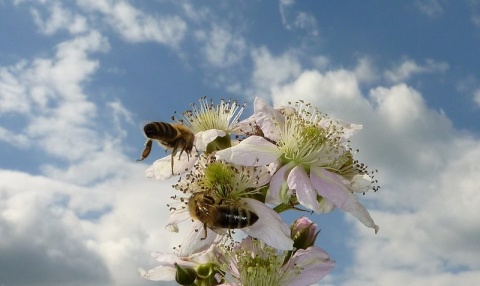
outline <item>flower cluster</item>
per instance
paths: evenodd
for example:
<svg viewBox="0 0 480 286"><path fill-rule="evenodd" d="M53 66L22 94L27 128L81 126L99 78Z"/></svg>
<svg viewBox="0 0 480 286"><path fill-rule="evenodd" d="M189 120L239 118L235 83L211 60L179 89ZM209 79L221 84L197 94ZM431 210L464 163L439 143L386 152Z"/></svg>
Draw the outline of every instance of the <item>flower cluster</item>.
<svg viewBox="0 0 480 286"><path fill-rule="evenodd" d="M317 236L316 225L305 217L298 218L289 228L278 213L290 209L312 211L318 213L330 212L337 207L351 214L364 224L377 232L378 228L368 212L358 201L356 194L378 189L372 173L368 173L366 166L353 159L354 153L348 144L348 138L361 129L361 125L349 124L323 115L314 107L301 101L275 109L259 98L255 99L253 115L242 121L238 121L245 106L233 101L223 101L217 106L202 97L199 107L192 105L192 110L184 112L178 123L190 130L187 138L194 138L195 157L181 151L179 156L158 159L146 172L148 178L167 179L175 175L181 175L178 183L173 186L178 192L169 205L171 213L167 227L171 231L178 231L180 222L193 221L186 236L175 254L154 253L161 265L149 271L140 270L144 278L152 280L175 280L181 285L308 285L315 284L331 271L334 265L326 252L314 245ZM149 140L156 139L166 147L181 150L188 142L182 137L185 131L174 132L176 125L161 123L155 132L146 134ZM243 232L236 234L235 229Z"/></svg>

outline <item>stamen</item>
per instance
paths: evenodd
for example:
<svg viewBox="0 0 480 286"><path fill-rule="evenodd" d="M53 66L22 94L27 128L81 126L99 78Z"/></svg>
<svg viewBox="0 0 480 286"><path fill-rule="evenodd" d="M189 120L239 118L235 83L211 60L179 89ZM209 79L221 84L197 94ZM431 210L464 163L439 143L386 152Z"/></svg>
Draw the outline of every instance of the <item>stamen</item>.
<svg viewBox="0 0 480 286"><path fill-rule="evenodd" d="M205 96L199 100L200 102L199 108L195 104L191 104L192 109L183 113L183 117L187 125L189 125L195 133L212 129L227 131L231 129L233 125L237 123L241 114L245 108L245 104L239 106L237 101L229 99L226 102L223 98L219 105L214 105L212 100L208 101Z"/></svg>

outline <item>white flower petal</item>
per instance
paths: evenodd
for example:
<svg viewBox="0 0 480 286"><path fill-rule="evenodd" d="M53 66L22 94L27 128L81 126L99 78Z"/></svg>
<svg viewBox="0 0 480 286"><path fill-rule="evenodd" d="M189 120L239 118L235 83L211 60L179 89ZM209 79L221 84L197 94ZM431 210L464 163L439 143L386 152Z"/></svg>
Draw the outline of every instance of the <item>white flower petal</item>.
<svg viewBox="0 0 480 286"><path fill-rule="evenodd" d="M139 271L142 277L149 280L154 281L175 281L176 269L173 265L173 264L170 266L158 266L150 270L146 271L143 269L139 269Z"/></svg>
<svg viewBox="0 0 480 286"><path fill-rule="evenodd" d="M171 155L167 156L157 160L145 171L147 178L153 178L159 180L166 180L174 176L172 173L171 159ZM181 174L192 167L195 163L197 159L195 155L189 156L184 152L180 157L180 159L178 155L174 157L173 171L175 175Z"/></svg>
<svg viewBox="0 0 480 286"><path fill-rule="evenodd" d="M369 190L372 183L372 179L369 175L365 174L361 175L356 175L352 178L350 188L353 192L363 193L368 191Z"/></svg>
<svg viewBox="0 0 480 286"><path fill-rule="evenodd" d="M305 207L316 212L317 213L321 212L321 208L317 199L317 192L311 183L310 179L307 174L303 166L299 165L292 169L288 176L287 181L290 189L294 189L299 203Z"/></svg>
<svg viewBox="0 0 480 286"><path fill-rule="evenodd" d="M205 151L208 144L215 140L218 136L222 137L226 135L226 132L222 130L212 129L204 131L201 131L195 134L196 139L195 142L195 146L198 151Z"/></svg>
<svg viewBox="0 0 480 286"><path fill-rule="evenodd" d="M252 174L251 172L251 176L253 183L250 187L254 187L263 186L269 183L271 179L271 176L267 166L261 166L254 169Z"/></svg>
<svg viewBox="0 0 480 286"><path fill-rule="evenodd" d="M253 132L253 126L255 126L255 116L254 114L252 115L246 119L239 122L233 125L231 131L236 134L244 134L249 132Z"/></svg>
<svg viewBox="0 0 480 286"><path fill-rule="evenodd" d="M269 164L267 165L269 166L267 166L270 173L273 174L279 169L280 169L281 166L282 168L282 163L278 159L273 162Z"/></svg>
<svg viewBox="0 0 480 286"><path fill-rule="evenodd" d="M347 141L345 140L349 138L363 129L362 125L350 123L345 121L333 118L325 118L320 121L318 125L323 128L326 128L332 124L342 131L342 142Z"/></svg>
<svg viewBox="0 0 480 286"><path fill-rule="evenodd" d="M203 223L197 220L194 223L192 227L182 243L181 244L181 249L178 255L185 257L191 256L196 253L203 252L210 248L213 244L218 242L222 236L216 233L210 229L206 227L207 233L207 237L205 237L204 227Z"/></svg>
<svg viewBox="0 0 480 286"><path fill-rule="evenodd" d="M322 213L326 213L330 212L336 208L334 204L327 199L325 198L324 198L319 202L320 208L320 212Z"/></svg>
<svg viewBox="0 0 480 286"><path fill-rule="evenodd" d="M173 226L176 227L178 223L179 223L191 218L188 208L179 208L173 211L172 211L169 217L169 219L167 223L167 227ZM177 231L174 232L178 232L178 228L177 226Z"/></svg>
<svg viewBox="0 0 480 286"><path fill-rule="evenodd" d="M249 209L256 213L259 218L253 225L242 229L246 233L251 236L259 239L273 247L280 250L293 250L293 241L290 237L290 229L287 224L284 223L279 214L261 202L254 199L244 198L241 202L245 202Z"/></svg>
<svg viewBox="0 0 480 286"><path fill-rule="evenodd" d="M312 168L310 174L311 181L318 193L320 195L332 202L336 206L350 213L366 226L374 229L377 234L379 227L374 222L367 210L359 203L356 195L349 191L345 185L341 176L321 168Z"/></svg>
<svg viewBox="0 0 480 286"><path fill-rule="evenodd" d="M151 255L153 257L161 264L159 265L170 265L170 266L177 262L178 258L179 257L175 254L169 253L156 252L152 252Z"/></svg>
<svg viewBox="0 0 480 286"><path fill-rule="evenodd" d="M276 145L259 136L250 136L235 146L216 152L216 156L228 162L233 163L244 166L259 166L266 165L274 161L279 158L281 154L277 148Z"/></svg>
<svg viewBox="0 0 480 286"><path fill-rule="evenodd" d="M174 223L173 224L169 224L165 227L167 231L172 232L178 233L179 231L178 225Z"/></svg>
<svg viewBox="0 0 480 286"><path fill-rule="evenodd" d="M315 168L311 168L310 176L312 183L317 191L319 195L325 197L335 205L345 211L349 211L353 210L358 202L357 198L352 192L348 190L348 187L344 184L341 176L321 168L313 167Z"/></svg>
<svg viewBox="0 0 480 286"><path fill-rule="evenodd" d="M295 286L311 285L317 283L327 275L332 270L335 265L334 261L330 260L329 255L321 249L317 247L310 247L305 250L301 249L297 250L291 259L282 267L285 269L285 273L288 271L296 271L296 269L301 269L298 275L285 275L286 280L282 281L284 285Z"/></svg>
<svg viewBox="0 0 480 286"><path fill-rule="evenodd" d="M254 114L256 123L261 129L265 137L275 141L278 141L280 138L280 129L283 125L285 120L283 115L265 102L262 98L257 97L254 102Z"/></svg>
<svg viewBox="0 0 480 286"><path fill-rule="evenodd" d="M284 183L286 183L287 179L288 173L291 169L293 166L293 162L291 162L284 166L283 166L273 175L269 185L269 187L266 198L266 203L270 204L274 204L277 205L282 203L281 192Z"/></svg>

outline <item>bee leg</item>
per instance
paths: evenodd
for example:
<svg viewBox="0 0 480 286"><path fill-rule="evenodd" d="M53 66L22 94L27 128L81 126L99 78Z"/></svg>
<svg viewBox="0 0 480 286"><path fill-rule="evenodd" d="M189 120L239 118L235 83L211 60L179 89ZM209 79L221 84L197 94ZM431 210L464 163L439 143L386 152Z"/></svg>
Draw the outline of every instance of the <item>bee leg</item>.
<svg viewBox="0 0 480 286"><path fill-rule="evenodd" d="M182 139L178 141L175 148L178 148L179 146L183 146L183 147L180 152L179 156L179 160L181 156L182 155L186 148L186 141ZM189 155L187 151L187 160L189 160Z"/></svg>
<svg viewBox="0 0 480 286"><path fill-rule="evenodd" d="M203 227L204 231L204 236L205 237L201 238L201 240L205 240L207 237L207 227L205 223Z"/></svg>
<svg viewBox="0 0 480 286"><path fill-rule="evenodd" d="M154 142L150 139L147 139L146 144L145 142L145 147L141 155L141 158L137 159L137 161L141 161L145 159L150 154L152 147L152 143Z"/></svg>
<svg viewBox="0 0 480 286"><path fill-rule="evenodd" d="M232 238L232 233L231 229L228 229L228 233L227 237Z"/></svg>
<svg viewBox="0 0 480 286"><path fill-rule="evenodd" d="M178 142L174 147L171 154L171 165L172 175L175 175L174 172L173 168L174 164L174 158L177 152L178 146Z"/></svg>

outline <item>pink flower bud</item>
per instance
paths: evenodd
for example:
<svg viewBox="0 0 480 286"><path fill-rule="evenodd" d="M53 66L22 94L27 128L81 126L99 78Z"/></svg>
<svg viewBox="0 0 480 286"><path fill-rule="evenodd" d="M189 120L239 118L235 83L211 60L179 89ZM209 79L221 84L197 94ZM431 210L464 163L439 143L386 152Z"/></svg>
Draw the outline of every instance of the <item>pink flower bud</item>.
<svg viewBox="0 0 480 286"><path fill-rule="evenodd" d="M299 217L291 226L291 237L294 241L294 247L297 249L306 249L309 247L314 245L317 236L319 232L316 231L317 225L309 219L305 217Z"/></svg>

